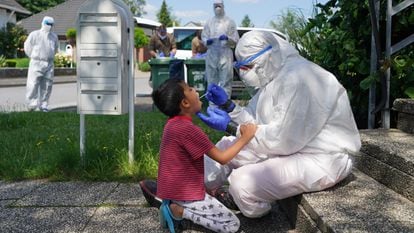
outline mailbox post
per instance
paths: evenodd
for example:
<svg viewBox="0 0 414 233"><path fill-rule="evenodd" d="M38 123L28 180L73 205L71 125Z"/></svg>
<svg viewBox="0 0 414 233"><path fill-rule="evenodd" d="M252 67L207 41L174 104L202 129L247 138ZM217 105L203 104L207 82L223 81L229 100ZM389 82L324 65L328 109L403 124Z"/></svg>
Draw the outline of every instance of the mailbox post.
<svg viewBox="0 0 414 233"><path fill-rule="evenodd" d="M85 114L113 115L119 115L129 113L129 161L133 162L134 122L134 66L133 55L134 41L133 37L134 33L134 23L132 14L126 4L120 0L88 0L81 5L78 14L76 26L77 24L77 83L78 97L77 110L80 115L80 154L83 159L85 144Z"/></svg>

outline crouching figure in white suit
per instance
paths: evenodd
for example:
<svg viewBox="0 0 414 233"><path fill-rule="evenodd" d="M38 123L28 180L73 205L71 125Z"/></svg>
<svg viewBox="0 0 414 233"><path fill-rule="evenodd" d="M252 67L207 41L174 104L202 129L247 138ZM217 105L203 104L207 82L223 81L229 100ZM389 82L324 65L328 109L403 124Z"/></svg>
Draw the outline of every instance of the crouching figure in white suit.
<svg viewBox="0 0 414 233"><path fill-rule="evenodd" d="M212 84L208 88L207 98L229 114L231 121L209 109L206 114L198 113L201 120L211 127L220 130L233 128L236 136L223 137L216 145L223 150L230 146L239 134L236 127L240 124L251 123L259 125L255 136L232 161L223 166L205 156L205 181L207 189L212 193L228 181L229 185L228 191L237 206L245 216L254 218L263 216L270 211L272 202L305 192L319 191L333 186L350 174L353 165L349 153L360 150L360 137L354 120L346 90L337 80L334 75L302 57L298 53L289 43L270 32L251 31L243 35L235 50L237 61L234 65L239 71L240 77L247 86L255 87L257 91L247 106L241 107L231 101L221 87Z"/></svg>

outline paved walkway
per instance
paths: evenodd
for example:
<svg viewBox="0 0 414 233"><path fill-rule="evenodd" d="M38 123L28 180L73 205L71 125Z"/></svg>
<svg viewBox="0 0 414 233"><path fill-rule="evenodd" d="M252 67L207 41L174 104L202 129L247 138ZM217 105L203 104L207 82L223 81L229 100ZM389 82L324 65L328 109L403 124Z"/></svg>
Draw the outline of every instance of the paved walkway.
<svg viewBox="0 0 414 233"><path fill-rule="evenodd" d="M49 182L45 180L13 182L0 181L0 232L94 232L167 232L161 229L158 222L158 209L148 206L137 183L97 182ZM284 213L280 212L276 204L270 214L260 219L248 219L238 214L242 224L239 232L259 232L263 233L270 232L291 232ZM211 232L188 222L184 226L183 232Z"/></svg>

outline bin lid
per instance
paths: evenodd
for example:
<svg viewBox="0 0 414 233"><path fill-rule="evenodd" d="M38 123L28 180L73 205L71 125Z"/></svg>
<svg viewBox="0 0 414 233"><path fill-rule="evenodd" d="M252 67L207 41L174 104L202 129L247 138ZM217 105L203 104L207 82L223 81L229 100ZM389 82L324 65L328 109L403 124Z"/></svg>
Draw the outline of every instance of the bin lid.
<svg viewBox="0 0 414 233"><path fill-rule="evenodd" d="M154 58L156 59L152 59L148 60L148 63L151 65L169 65L170 63L171 58L170 60L170 58L166 58L162 59Z"/></svg>
<svg viewBox="0 0 414 233"><path fill-rule="evenodd" d="M187 59L183 62L186 64L193 65L205 65L205 60L203 59Z"/></svg>

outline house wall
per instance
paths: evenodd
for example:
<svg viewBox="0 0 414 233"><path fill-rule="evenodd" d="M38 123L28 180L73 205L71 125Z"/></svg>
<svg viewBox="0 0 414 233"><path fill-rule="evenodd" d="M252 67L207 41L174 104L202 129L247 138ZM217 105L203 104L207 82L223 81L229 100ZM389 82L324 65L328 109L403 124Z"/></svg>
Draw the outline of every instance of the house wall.
<svg viewBox="0 0 414 233"><path fill-rule="evenodd" d="M11 12L10 10L2 9L0 9L0 28L4 27L7 23L8 18L9 19ZM16 22L16 14L13 14L9 21L10 22L15 24Z"/></svg>

